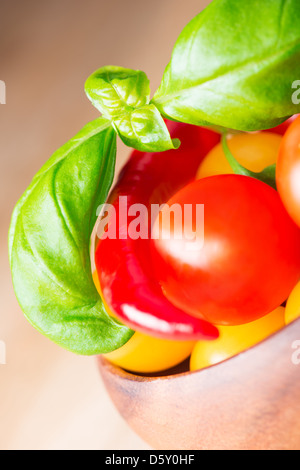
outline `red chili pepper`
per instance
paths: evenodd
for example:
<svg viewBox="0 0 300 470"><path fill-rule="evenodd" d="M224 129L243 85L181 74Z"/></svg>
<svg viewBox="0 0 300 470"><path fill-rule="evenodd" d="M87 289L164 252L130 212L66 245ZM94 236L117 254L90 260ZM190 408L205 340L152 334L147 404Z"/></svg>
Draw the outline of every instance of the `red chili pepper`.
<svg viewBox="0 0 300 470"><path fill-rule="evenodd" d="M122 171L108 202L113 205L116 215L116 239L108 238L100 240L97 246L95 260L103 296L108 306L122 322L134 329L158 337L187 340L204 338L213 339L218 337L218 330L212 325L198 318L189 315L177 308L166 299L158 282L155 277L151 264L150 239L151 228L149 220L145 218L143 229L147 230L147 239L133 239L128 236L128 230L132 217L119 221L120 209L120 196L127 197L127 207L131 207L135 204L143 204L149 209L152 204L162 204L167 202L171 196L195 178L196 172L203 158L220 140L220 136L213 131L194 126L172 122L167 123L172 137L177 137L182 141L179 150L172 150L161 153L143 153L135 150ZM118 237L120 232L124 239Z"/></svg>

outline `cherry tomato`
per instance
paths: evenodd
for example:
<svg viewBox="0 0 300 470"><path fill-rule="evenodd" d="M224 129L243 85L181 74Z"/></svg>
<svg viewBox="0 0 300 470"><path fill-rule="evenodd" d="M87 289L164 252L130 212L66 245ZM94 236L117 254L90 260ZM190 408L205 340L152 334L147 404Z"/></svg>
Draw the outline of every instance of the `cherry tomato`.
<svg viewBox="0 0 300 470"><path fill-rule="evenodd" d="M205 368L223 361L240 353L262 341L285 326L284 317L284 307L279 307L271 313L253 322L244 325L236 326L219 326L220 335L218 339L211 342L207 341L199 341L193 350L190 361L190 369L195 370Z"/></svg>
<svg viewBox="0 0 300 470"><path fill-rule="evenodd" d="M286 209L295 222L300 226L300 115L289 127L283 138L279 153L276 172L276 179L278 191L286 208Z"/></svg>
<svg viewBox="0 0 300 470"><path fill-rule="evenodd" d="M287 302L285 313L285 320L286 324L288 324L300 317L300 281L293 290Z"/></svg>
<svg viewBox="0 0 300 470"><path fill-rule="evenodd" d="M179 364L189 357L195 345L195 341L181 341L165 340L148 336L140 332L135 332L131 339L123 346L119 349L108 354L104 355L109 361L118 366L129 371L139 373L150 373L163 371L173 367Z"/></svg>
<svg viewBox="0 0 300 470"><path fill-rule="evenodd" d="M255 172L261 172L267 167L276 163L282 138L280 135L269 132L261 132L259 133L245 133L235 135L228 139L228 145L233 155L240 164L249 170ZM224 153L221 142L209 152L199 167L197 174L197 179L209 176L221 174L229 174L233 172Z"/></svg>
<svg viewBox="0 0 300 470"><path fill-rule="evenodd" d="M140 332L135 332L129 341L122 347L110 353L104 355L107 359L115 365L132 372L139 373L151 373L163 371L173 367L179 364L189 357L196 343L195 341L179 341L165 340L149 336ZM93 277L95 285L103 301L98 275L94 272ZM105 303L106 311L112 316L114 316L109 310Z"/></svg>
<svg viewBox="0 0 300 470"><path fill-rule="evenodd" d="M253 178L239 175L218 175L192 182L176 194L161 211L154 225L152 244L153 264L157 278L161 284L165 295L175 305L192 315L199 316L216 325L236 325L254 321L278 307L285 301L298 281L300 274L300 231L288 215L276 191L267 185ZM197 236L190 240L192 232L201 233L201 223L196 222L196 204L204 205L204 240ZM192 217L167 217L170 206L181 208L182 215L189 206L194 208Z"/></svg>

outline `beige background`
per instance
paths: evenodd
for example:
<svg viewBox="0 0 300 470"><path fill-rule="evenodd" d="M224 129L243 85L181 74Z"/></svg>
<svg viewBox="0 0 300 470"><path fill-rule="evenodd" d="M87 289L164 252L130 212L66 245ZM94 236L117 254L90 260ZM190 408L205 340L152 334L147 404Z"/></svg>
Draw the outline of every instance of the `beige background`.
<svg viewBox="0 0 300 470"><path fill-rule="evenodd" d="M13 294L7 256L7 235L10 217L14 205L36 172L55 150L76 133L86 123L98 116L86 97L82 88L88 75L101 66L113 64L143 70L149 75L153 92L158 86L165 66L169 60L172 47L183 26L210 1L196 0L109 0L0 0L0 79L7 83L7 105L0 105L0 180L0 340L6 344L7 365L0 365L0 450L19 449L145 449L149 448L124 423L109 400L98 373L94 358L78 357L61 349L35 331L24 318ZM118 167L127 157L130 151L119 144Z"/></svg>

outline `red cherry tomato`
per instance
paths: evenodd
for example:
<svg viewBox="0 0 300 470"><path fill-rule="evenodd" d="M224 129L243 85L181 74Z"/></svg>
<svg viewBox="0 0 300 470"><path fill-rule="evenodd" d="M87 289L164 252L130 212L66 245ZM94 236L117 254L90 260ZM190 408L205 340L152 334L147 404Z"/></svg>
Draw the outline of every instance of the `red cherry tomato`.
<svg viewBox="0 0 300 470"><path fill-rule="evenodd" d="M276 178L278 191L283 202L288 212L295 222L300 226L300 115L290 126L284 136L281 143L277 165Z"/></svg>
<svg viewBox="0 0 300 470"><path fill-rule="evenodd" d="M265 184L253 178L237 175L219 175L205 178L191 183L177 193L162 210L154 226L152 245L153 260L156 273L166 296L173 304L192 315L199 316L217 325L236 325L254 321L278 307L286 300L300 276L300 231L288 215L276 191ZM187 239L193 230L201 228L196 225L196 204L204 204L204 242L202 246L201 237L194 237L193 241ZM174 204L178 204L184 214L185 209L190 203L194 208L193 217L181 219L175 216L170 220L164 212ZM169 223L170 237L166 236Z"/></svg>

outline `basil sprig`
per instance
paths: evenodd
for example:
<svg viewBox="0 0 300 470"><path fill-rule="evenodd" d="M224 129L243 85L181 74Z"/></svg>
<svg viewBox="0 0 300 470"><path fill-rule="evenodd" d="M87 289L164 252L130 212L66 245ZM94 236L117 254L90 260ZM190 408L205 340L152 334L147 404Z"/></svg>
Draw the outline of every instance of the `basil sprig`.
<svg viewBox="0 0 300 470"><path fill-rule="evenodd" d="M98 70L89 77L85 85L85 90L88 97L92 103L107 119L111 120L113 126L124 143L128 146L144 152L159 152L171 149L178 148L180 142L176 139L172 140L166 125L160 113L154 105L150 103L150 91L149 80L144 72L124 68L115 66L107 66Z"/></svg>
<svg viewBox="0 0 300 470"><path fill-rule="evenodd" d="M300 112L300 105L292 102L293 82L300 77L300 15L299 0L214 0L206 9L197 16L184 28L175 45L170 62L165 70L161 84L152 102L165 117L187 123L206 126L215 126L244 131L252 131L266 129L276 126L291 116Z"/></svg>
<svg viewBox="0 0 300 470"><path fill-rule="evenodd" d="M116 135L109 122L103 118L99 118L86 126L69 142L56 152L38 173L14 210L9 236L9 253L15 291L20 304L27 318L35 328L61 346L78 354L91 355L109 352L123 345L131 336L133 332L113 319L107 314L92 279L90 254L90 238L96 219L97 207L105 202L114 175L116 148Z"/></svg>

